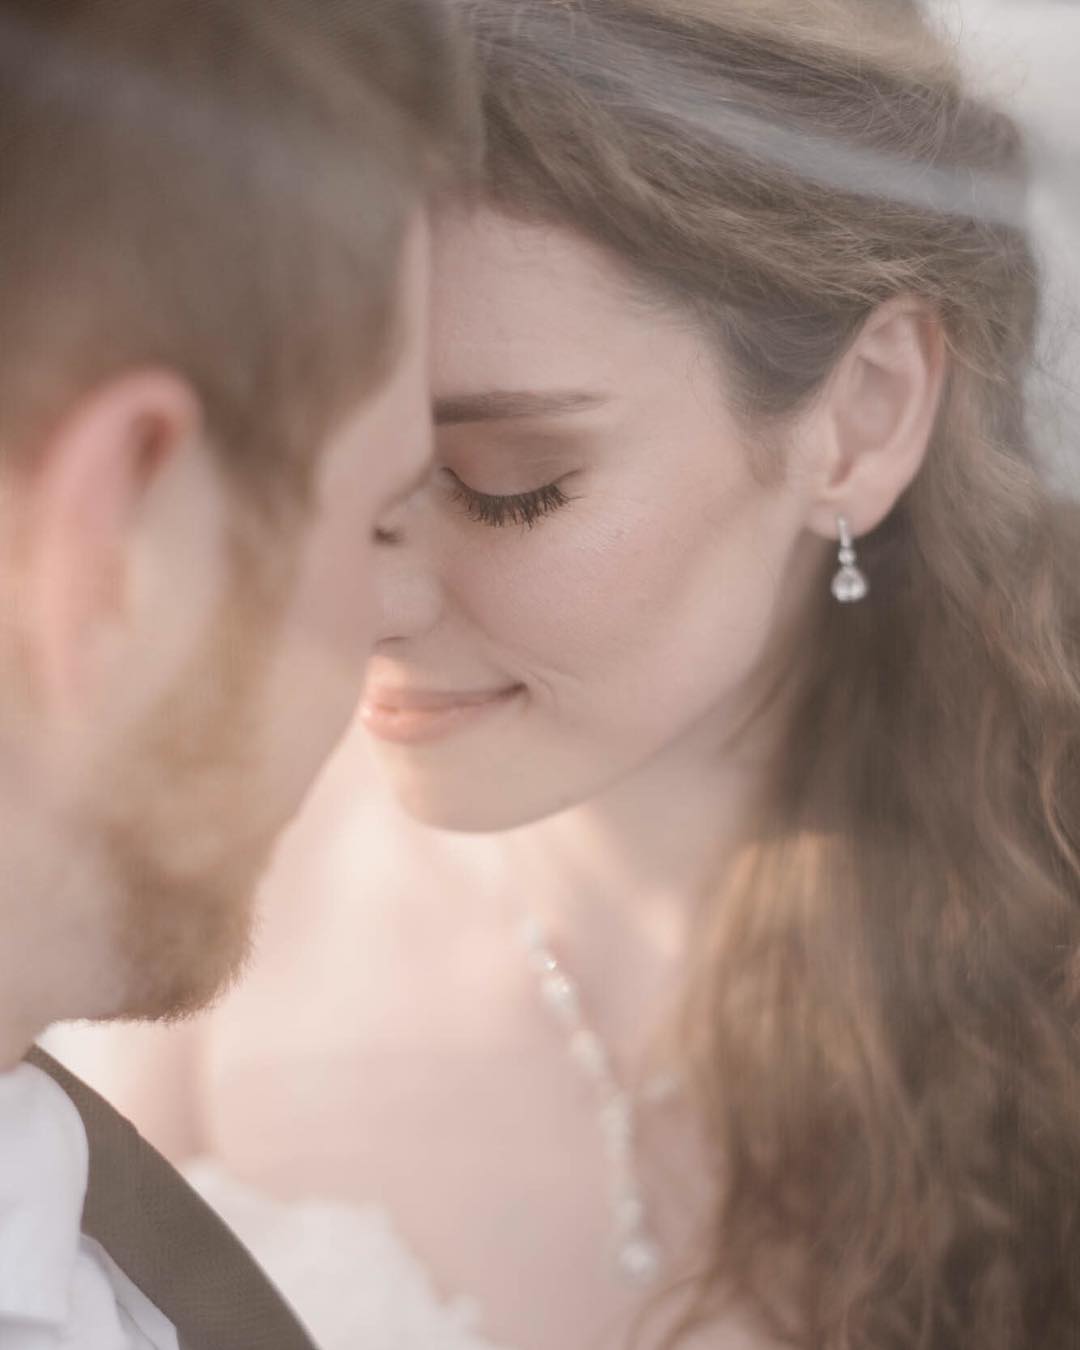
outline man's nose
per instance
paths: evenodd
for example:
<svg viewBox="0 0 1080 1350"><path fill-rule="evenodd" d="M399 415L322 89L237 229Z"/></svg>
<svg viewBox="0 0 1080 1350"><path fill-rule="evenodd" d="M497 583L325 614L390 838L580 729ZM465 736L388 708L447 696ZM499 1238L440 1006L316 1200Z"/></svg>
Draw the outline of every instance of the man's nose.
<svg viewBox="0 0 1080 1350"><path fill-rule="evenodd" d="M439 566L434 503L428 488L421 488L377 523L374 563L374 584L376 607L375 645L417 637L436 625L443 611L443 589Z"/></svg>

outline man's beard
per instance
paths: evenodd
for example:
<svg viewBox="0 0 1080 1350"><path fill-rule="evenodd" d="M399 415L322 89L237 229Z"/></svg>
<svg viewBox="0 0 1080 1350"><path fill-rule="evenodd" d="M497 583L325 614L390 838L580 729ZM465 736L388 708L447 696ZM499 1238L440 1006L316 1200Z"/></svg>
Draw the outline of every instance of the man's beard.
<svg viewBox="0 0 1080 1350"><path fill-rule="evenodd" d="M117 990L116 1017L175 1020L209 1005L239 973L249 952L256 885L288 816L274 796L260 752L260 694L284 606L269 599L265 587L252 583L250 566L236 582L195 662L154 716L137 730L101 792L95 830L114 886L114 942L122 988Z"/></svg>

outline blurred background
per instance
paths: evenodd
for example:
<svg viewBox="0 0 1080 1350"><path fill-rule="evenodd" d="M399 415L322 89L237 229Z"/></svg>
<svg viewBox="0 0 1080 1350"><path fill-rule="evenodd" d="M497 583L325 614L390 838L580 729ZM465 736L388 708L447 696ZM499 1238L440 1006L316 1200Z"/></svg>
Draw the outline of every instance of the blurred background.
<svg viewBox="0 0 1080 1350"><path fill-rule="evenodd" d="M989 91L1007 103L1024 124L1030 138L1036 172L1030 215L1049 282L1043 333L1043 369L1034 396L1045 443L1056 470L1072 490L1080 494L1080 186L1080 0L931 0L930 6L954 36L969 70Z"/></svg>

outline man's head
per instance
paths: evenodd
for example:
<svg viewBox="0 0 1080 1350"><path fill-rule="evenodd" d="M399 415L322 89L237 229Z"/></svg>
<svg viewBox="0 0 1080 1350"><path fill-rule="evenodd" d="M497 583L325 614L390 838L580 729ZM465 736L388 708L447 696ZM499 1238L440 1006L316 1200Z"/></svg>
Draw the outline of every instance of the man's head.
<svg viewBox="0 0 1080 1350"><path fill-rule="evenodd" d="M32 1032L56 1016L170 1015L204 1003L245 953L252 885L271 845L352 713L369 644L368 553L380 514L423 472L428 457L425 200L435 181L458 168L470 134L469 90L436 0L35 0L0 0L0 712L1 1022Z"/></svg>

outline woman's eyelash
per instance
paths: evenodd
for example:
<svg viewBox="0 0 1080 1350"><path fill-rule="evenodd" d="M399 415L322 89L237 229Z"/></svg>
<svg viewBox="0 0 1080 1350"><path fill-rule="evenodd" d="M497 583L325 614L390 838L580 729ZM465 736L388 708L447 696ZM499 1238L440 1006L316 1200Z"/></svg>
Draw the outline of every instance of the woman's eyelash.
<svg viewBox="0 0 1080 1350"><path fill-rule="evenodd" d="M498 495L485 494L472 489L451 473L452 495L454 500L464 507L470 518L479 523L494 527L499 527L513 524L531 528L542 518L557 511L571 500L556 482L538 489L518 494Z"/></svg>

